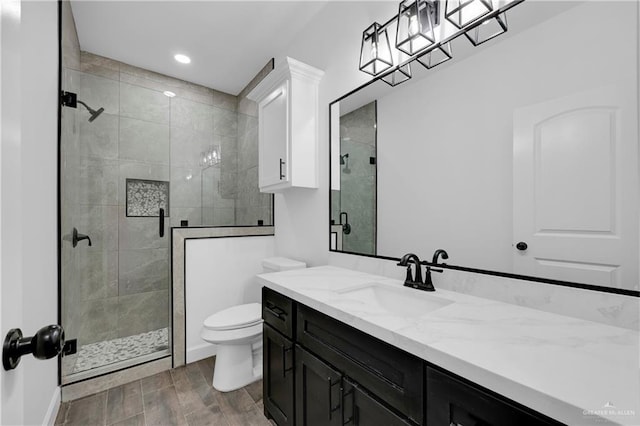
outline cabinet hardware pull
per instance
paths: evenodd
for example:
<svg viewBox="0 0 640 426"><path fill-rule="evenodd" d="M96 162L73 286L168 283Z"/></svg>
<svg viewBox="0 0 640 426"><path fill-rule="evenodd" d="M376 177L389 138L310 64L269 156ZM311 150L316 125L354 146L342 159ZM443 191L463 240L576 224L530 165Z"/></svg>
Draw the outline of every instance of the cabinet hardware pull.
<svg viewBox="0 0 640 426"><path fill-rule="evenodd" d="M264 309L279 319L283 321L286 319L285 311L277 307L273 306L265 305Z"/></svg>
<svg viewBox="0 0 640 426"><path fill-rule="evenodd" d="M340 409L341 405L342 404L338 401L337 406L333 406L332 400L333 400L332 396L333 392L332 391L334 386L339 385L341 382L339 378L334 384L332 381L331 377L327 377L327 381L329 382L328 392L329 390L329 410L328 417L329 415L329 420L332 420L332 413Z"/></svg>
<svg viewBox="0 0 640 426"><path fill-rule="evenodd" d="M293 370L293 362L291 367L287 368L286 357L287 359L287 353L292 351L293 347L284 347L283 345L282 350L282 360L283 378L286 378L287 371L288 372Z"/></svg>
<svg viewBox="0 0 640 426"><path fill-rule="evenodd" d="M159 237L162 238L164 237L164 226L165 214L165 210L162 208L160 208L159 211Z"/></svg>
<svg viewBox="0 0 640 426"><path fill-rule="evenodd" d="M343 412L346 418L346 413L345 413L347 406L345 402L345 397L351 396L351 409L352 411L350 416L343 421L343 425L347 425L349 423L353 423L353 425L357 425L357 423L355 415L356 411L355 402L355 395L354 388L350 386L350 389L342 394L343 406Z"/></svg>
<svg viewBox="0 0 640 426"><path fill-rule="evenodd" d="M283 171L283 167L285 164L285 163L282 158L279 159L280 175L280 180L283 180L285 177L285 175Z"/></svg>

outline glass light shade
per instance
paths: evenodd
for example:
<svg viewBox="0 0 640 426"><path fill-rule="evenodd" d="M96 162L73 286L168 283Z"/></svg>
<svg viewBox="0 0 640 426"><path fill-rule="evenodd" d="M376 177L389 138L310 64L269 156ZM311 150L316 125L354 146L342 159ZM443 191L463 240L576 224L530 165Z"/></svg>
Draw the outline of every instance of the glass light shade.
<svg viewBox="0 0 640 426"><path fill-rule="evenodd" d="M471 29L464 34L475 47L498 36L506 32L507 30L507 23L506 12L498 15L493 18L487 20L481 24Z"/></svg>
<svg viewBox="0 0 640 426"><path fill-rule="evenodd" d="M397 21L396 44L397 48L409 55L413 55L436 42L435 37L434 26L439 23L439 1L425 0L403 0L399 5L399 9Z"/></svg>
<svg viewBox="0 0 640 426"><path fill-rule="evenodd" d="M452 54L450 42L448 42L418 57L417 60L419 63L428 69L430 69L451 59L452 59Z"/></svg>
<svg viewBox="0 0 640 426"><path fill-rule="evenodd" d="M383 81L391 86L395 86L410 79L411 77L411 73L410 64L408 63L399 67L395 70L389 74L381 78Z"/></svg>
<svg viewBox="0 0 640 426"><path fill-rule="evenodd" d="M493 11L493 7L492 0L448 0L446 4L445 15L446 19L460 29Z"/></svg>
<svg viewBox="0 0 640 426"><path fill-rule="evenodd" d="M390 44L386 29L381 28L380 24L375 22L363 32L360 57L359 70L375 76L387 70L393 66L393 62Z"/></svg>

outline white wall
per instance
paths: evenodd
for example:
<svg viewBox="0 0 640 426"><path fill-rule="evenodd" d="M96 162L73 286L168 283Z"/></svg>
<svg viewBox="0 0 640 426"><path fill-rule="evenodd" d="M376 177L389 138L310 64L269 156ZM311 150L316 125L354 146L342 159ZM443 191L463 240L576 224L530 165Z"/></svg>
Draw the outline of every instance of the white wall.
<svg viewBox="0 0 640 426"><path fill-rule="evenodd" d="M261 263L262 259L274 256L274 236L263 236L261 237L239 237L194 239L186 241L185 264L186 339L187 362L193 362L215 354L216 347L203 341L200 337L201 325L207 317L223 309L240 304L261 301L261 289L254 276L263 272Z"/></svg>
<svg viewBox="0 0 640 426"><path fill-rule="evenodd" d="M56 1L24 2L16 6L2 0L2 212L2 280L1 284L3 336L9 328L20 327L25 335L32 335L42 326L57 323L57 129L58 81L57 6ZM41 361L26 355L16 370L0 373L2 392L2 424L39 424L54 420L59 399L57 384L57 359ZM13 21L20 33L6 34L5 6L15 7L21 19ZM6 134L5 126L18 124L20 128ZM19 76L8 74L18 66ZM21 116L6 117L17 113Z"/></svg>
<svg viewBox="0 0 640 426"><path fill-rule="evenodd" d="M283 56L289 56L325 71L319 87L319 190L291 189L275 196L275 226L276 250L278 255L296 258L305 261L310 267L327 263L329 240L329 211L328 196L329 168L328 164L329 140L329 103L367 81L370 77L358 69L360 46L362 31L374 21L384 22L397 11L397 2L330 2L307 28L297 36L292 44L276 56L276 64Z"/></svg>
<svg viewBox="0 0 640 426"><path fill-rule="evenodd" d="M636 4L632 2L616 3L616 7L600 2L587 2L510 38L500 39L468 58L430 75L410 86L399 86L388 95L378 100L378 196L378 254L397 257L406 252L416 252L423 258L441 247L447 249L455 264L512 273L513 147L513 112L521 107L608 85L619 85L636 92ZM607 37L589 30L595 27L606 28ZM615 47L611 49L611 40L619 40Z"/></svg>

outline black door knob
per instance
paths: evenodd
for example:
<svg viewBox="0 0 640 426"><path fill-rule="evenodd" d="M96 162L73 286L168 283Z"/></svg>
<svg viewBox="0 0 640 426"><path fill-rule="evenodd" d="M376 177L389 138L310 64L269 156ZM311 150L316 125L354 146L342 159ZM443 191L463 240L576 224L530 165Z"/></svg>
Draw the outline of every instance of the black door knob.
<svg viewBox="0 0 640 426"><path fill-rule="evenodd" d="M62 327L58 325L50 325L42 328L33 336L24 338L20 329L12 329L8 332L3 345L2 356L3 366L5 370L15 369L20 361L21 356L32 353L35 358L43 360L52 358L60 354L65 344L64 331Z"/></svg>
<svg viewBox="0 0 640 426"><path fill-rule="evenodd" d="M516 248L521 251L523 251L527 250L528 246L526 242L521 242L523 241L516 243Z"/></svg>

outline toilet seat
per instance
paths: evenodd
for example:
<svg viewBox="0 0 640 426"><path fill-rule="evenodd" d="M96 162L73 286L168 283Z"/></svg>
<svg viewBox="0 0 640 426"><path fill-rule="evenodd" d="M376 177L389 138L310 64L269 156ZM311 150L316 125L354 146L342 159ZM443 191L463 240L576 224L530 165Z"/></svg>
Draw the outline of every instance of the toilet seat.
<svg viewBox="0 0 640 426"><path fill-rule="evenodd" d="M206 318L203 325L205 329L214 330L233 330L250 327L263 322L261 317L262 311L261 303L249 303L228 308L218 312Z"/></svg>

